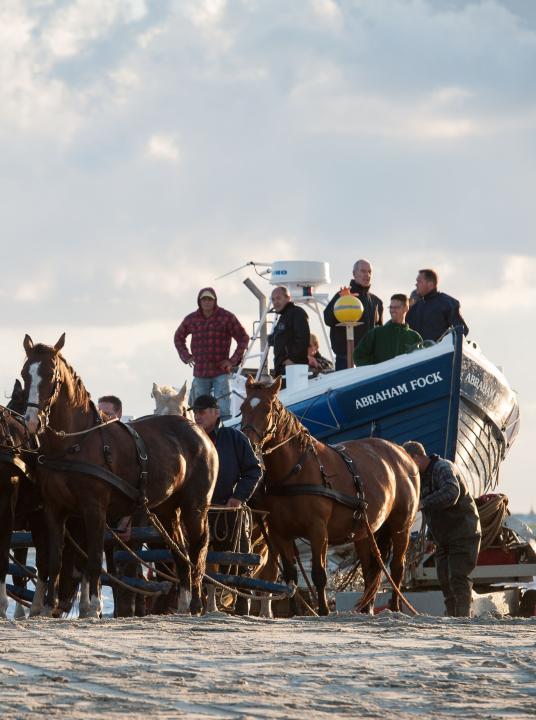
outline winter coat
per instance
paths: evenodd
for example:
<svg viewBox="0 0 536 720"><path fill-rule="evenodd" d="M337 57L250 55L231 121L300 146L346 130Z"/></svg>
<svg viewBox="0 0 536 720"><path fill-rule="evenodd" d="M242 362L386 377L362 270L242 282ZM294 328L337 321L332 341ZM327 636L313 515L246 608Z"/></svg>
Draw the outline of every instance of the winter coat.
<svg viewBox="0 0 536 720"><path fill-rule="evenodd" d="M479 536L481 531L478 511L474 500L469 493L466 485L455 464L436 455L432 455L430 465L421 475L421 499L422 511L435 542L441 545L457 540Z"/></svg>
<svg viewBox="0 0 536 720"><path fill-rule="evenodd" d="M292 302L288 302L282 310L278 321L269 337L269 343L274 349L274 372L276 376L283 375L285 370L284 361L288 359L295 364L303 364L308 365L308 349L310 337L310 331L307 313L303 309Z"/></svg>
<svg viewBox="0 0 536 720"><path fill-rule="evenodd" d="M419 333L423 339L437 341L450 327L463 326L464 335L468 334L469 329L460 313L460 304L455 298L434 289L415 303L409 310L406 317L406 321L411 329Z"/></svg>
<svg viewBox="0 0 536 720"><path fill-rule="evenodd" d="M389 321L384 325L374 328L367 333L354 351L354 362L356 366L373 364L382 362L408 352L422 342L421 336L409 328L408 324L400 324Z"/></svg>
<svg viewBox="0 0 536 720"><path fill-rule="evenodd" d="M364 311L360 320L363 324L359 325L354 328L354 342L356 346L370 329L383 324L383 304L380 298L369 292L369 289L362 286L357 283L352 279L350 283L350 292L358 297L363 305ZM334 305L341 295L340 290L332 298L324 311L324 321L326 325L330 327L330 338L332 349L336 355L346 355L347 350L346 329L345 327L337 325L338 321L334 314Z"/></svg>
<svg viewBox="0 0 536 720"><path fill-rule="evenodd" d="M240 431L235 428L218 425L210 435L216 447L219 459L219 470L212 500L213 504L225 505L231 496L242 501L247 501L253 493L262 474L260 463L254 453L248 438Z"/></svg>

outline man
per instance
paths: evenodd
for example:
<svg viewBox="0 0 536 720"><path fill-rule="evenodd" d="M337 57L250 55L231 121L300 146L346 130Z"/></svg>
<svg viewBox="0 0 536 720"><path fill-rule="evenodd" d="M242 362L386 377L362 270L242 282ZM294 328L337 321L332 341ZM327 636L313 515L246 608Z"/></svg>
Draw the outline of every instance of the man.
<svg viewBox="0 0 536 720"><path fill-rule="evenodd" d="M220 424L220 409L214 397L207 395L199 395L193 403L195 422L206 431L217 449L219 460L219 470L212 500L212 505L224 505L230 508L239 508L251 497L262 475L262 469L247 437L237 429L230 427L225 427ZM226 512L214 514L212 511L209 515L209 524L213 548L215 538L218 542L220 549L233 550L232 541L235 535L235 529L239 514ZM247 553L251 551L248 532L245 522L240 523L239 552ZM238 598L235 607L236 614L249 614L249 603L243 598Z"/></svg>
<svg viewBox="0 0 536 720"><path fill-rule="evenodd" d="M249 336L234 314L218 306L216 293L213 288L207 287L200 291L197 299L198 309L185 318L175 332L174 341L178 354L183 362L192 366L194 375L190 399L191 404L199 395L213 394L218 401L223 420L230 417L230 383L229 378L233 368L240 363L249 342ZM236 341L236 348L233 355L229 358L232 338ZM186 340L191 335L191 349L187 349Z"/></svg>
<svg viewBox="0 0 536 720"><path fill-rule="evenodd" d="M438 577L445 601L447 616L470 616L472 585L469 575L476 566L480 547L481 531L478 510L456 466L451 462L436 455L427 456L424 447L416 441L405 442L403 446L419 468L421 479L421 498L420 507L436 545L435 559Z"/></svg>
<svg viewBox="0 0 536 720"><path fill-rule="evenodd" d="M410 309L407 315L407 320L409 327L419 333L424 340L438 341L443 334L451 327L463 326L464 335L468 334L468 327L460 313L460 303L454 298L438 290L439 277L436 271L432 269L420 269L416 279L416 291L419 299Z"/></svg>
<svg viewBox="0 0 536 720"><path fill-rule="evenodd" d="M111 395L108 395L98 398L98 410L105 414L108 420L114 418L121 419L122 415L122 402L117 396Z"/></svg>
<svg viewBox="0 0 536 720"><path fill-rule="evenodd" d="M364 310L361 320L362 324L354 327L354 342L356 346L368 331L377 326L381 326L383 322L383 303L379 298L370 292L372 273L372 267L369 261L360 258L353 266L353 277L350 282L350 292L359 298L363 306ZM341 294L339 290L333 297L324 311L324 321L330 328L330 335L331 345L336 359L335 370L347 369L347 351L346 328L338 325L338 321L335 316L333 308Z"/></svg>
<svg viewBox="0 0 536 720"><path fill-rule="evenodd" d="M421 336L409 328L405 321L409 306L409 300L405 294L395 294L391 296L389 308L391 319L383 326L379 326L369 330L354 351L354 362L356 366L373 364L382 362L408 352L422 342Z"/></svg>
<svg viewBox="0 0 536 720"><path fill-rule="evenodd" d="M307 313L300 307L293 303L288 289L284 287L278 287L273 290L271 297L273 308L280 317L269 338L269 343L274 349L274 373L276 377L284 374L286 366L294 364L308 364L308 352L310 333Z"/></svg>

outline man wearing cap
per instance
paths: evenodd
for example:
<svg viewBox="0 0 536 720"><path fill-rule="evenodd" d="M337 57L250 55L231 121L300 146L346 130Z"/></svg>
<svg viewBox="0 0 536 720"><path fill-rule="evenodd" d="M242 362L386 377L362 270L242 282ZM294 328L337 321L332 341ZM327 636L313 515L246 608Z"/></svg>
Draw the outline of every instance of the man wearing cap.
<svg viewBox="0 0 536 720"><path fill-rule="evenodd" d="M421 480L420 508L436 545L435 560L438 578L445 601L447 616L470 616L472 584L469 576L476 566L480 547L481 533L479 514L475 503L468 490L464 480L455 464L435 454L428 456L422 444L415 441L404 442L403 447L412 458L419 469Z"/></svg>
<svg viewBox="0 0 536 720"><path fill-rule="evenodd" d="M200 395L213 394L218 401L222 419L230 418L230 374L234 366L240 363L249 342L248 334L234 314L218 306L216 293L213 288L207 287L200 290L197 300L198 309L186 316L175 332L174 341L178 354L183 362L193 366L193 379L190 402ZM231 343L233 339L237 342L235 352L230 356ZM190 349L186 345L187 336L191 336Z"/></svg>
<svg viewBox="0 0 536 720"><path fill-rule="evenodd" d="M195 422L206 431L216 448L219 459L219 469L211 505L223 505L230 508L239 508L251 497L262 475L262 469L247 437L236 428L222 426L220 422L220 409L214 397L207 395L199 395L193 403ZM239 514L226 511L219 513L209 512L209 524L213 549L233 550L232 543ZM239 552L246 553L251 551L249 540L249 532L244 518L240 525ZM249 614L249 603L242 598L238 598L235 609L236 614Z"/></svg>
<svg viewBox="0 0 536 720"><path fill-rule="evenodd" d="M383 304L381 299L370 292L372 273L372 267L369 261L360 258L353 266L353 276L350 282L350 290L352 294L359 298L363 306L363 313L360 324L354 327L354 343L356 347L367 332L373 328L383 324ZM340 290L332 298L324 311L324 323L330 327L330 341L336 359L335 370L347 369L347 349L346 328L340 325L334 313L334 305L341 295Z"/></svg>

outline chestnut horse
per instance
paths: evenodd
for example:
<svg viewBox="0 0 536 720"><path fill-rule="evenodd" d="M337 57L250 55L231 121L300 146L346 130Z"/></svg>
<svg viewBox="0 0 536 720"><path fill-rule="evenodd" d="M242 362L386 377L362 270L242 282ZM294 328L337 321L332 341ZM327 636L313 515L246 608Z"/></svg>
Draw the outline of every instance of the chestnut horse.
<svg viewBox="0 0 536 720"><path fill-rule="evenodd" d="M399 587L403 576L405 556L409 541L410 531L418 506L419 490L419 474L416 465L402 448L390 442L377 438L349 441L340 447L347 459L333 448L315 440L294 415L283 406L278 397L281 381L280 377L270 386L254 382L250 376L246 384L246 398L241 406L242 430L249 438L258 454L262 453L266 469L264 494L256 496L256 502L268 511L268 535L275 552L281 556L285 581L297 583L294 542L298 537L310 541L312 554L312 579L317 591L320 615L329 614L326 596L326 557L328 545L338 545L353 540L362 569L365 583L365 601L361 608L365 612L372 612L381 577L381 568L371 548L363 515L364 511L384 559L391 552L390 570L393 581ZM393 592L390 608L399 611L399 596ZM365 500L366 510L359 510L360 500Z"/></svg>
<svg viewBox="0 0 536 720"><path fill-rule="evenodd" d="M204 432L183 417L165 416L147 416L131 424L141 439L149 462L145 467L139 441L137 447L128 428L119 422L103 422L82 381L60 353L66 339L64 334L53 347L36 343L26 334L23 344L27 357L21 372L28 401L25 420L28 431L39 435L41 450L37 470L44 501L49 537L49 576L44 610L47 615L56 612L66 517L81 514L85 528L87 555L85 576L89 584L89 616L98 617L101 612L99 586L103 549L103 537L107 520L111 522L132 514L143 505L162 510L162 517L176 518L178 510L186 533L190 563L175 555L178 573L186 573L192 592L190 612L201 612L201 582L205 569L208 539L207 512L218 470L218 457L214 447ZM142 476L144 466L148 474Z"/></svg>

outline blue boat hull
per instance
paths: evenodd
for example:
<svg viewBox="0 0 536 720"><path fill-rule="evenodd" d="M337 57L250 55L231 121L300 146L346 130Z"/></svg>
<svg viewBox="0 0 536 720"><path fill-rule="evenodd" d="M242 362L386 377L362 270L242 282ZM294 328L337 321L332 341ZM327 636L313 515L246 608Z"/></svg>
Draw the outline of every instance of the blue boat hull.
<svg viewBox="0 0 536 720"><path fill-rule="evenodd" d="M517 399L503 375L486 360L475 345L466 341L460 333L453 332L438 345L373 366L351 369L325 376L318 382L312 381L306 390L294 392L286 390L281 393L281 400L318 439L329 444L369 437L379 437L401 444L408 440L417 440L423 444L428 453L437 453L456 462L472 493L477 496L494 488L498 481L499 467L516 435L519 417Z"/></svg>

